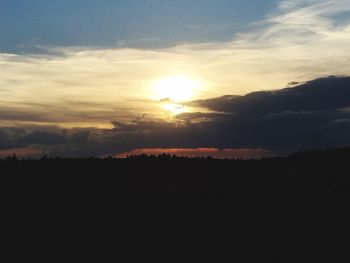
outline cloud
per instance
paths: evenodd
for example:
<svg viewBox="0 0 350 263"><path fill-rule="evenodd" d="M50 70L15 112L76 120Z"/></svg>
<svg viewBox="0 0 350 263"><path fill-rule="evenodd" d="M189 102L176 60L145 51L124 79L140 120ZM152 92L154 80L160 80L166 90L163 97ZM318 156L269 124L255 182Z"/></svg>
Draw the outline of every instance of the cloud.
<svg viewBox="0 0 350 263"><path fill-rule="evenodd" d="M51 148L60 147L64 147L68 145L82 146L88 143L90 134L91 131L84 129L75 129L63 130L56 127L40 127L42 128L26 126L28 127L15 128L11 127L0 127L0 152L4 155L11 152L24 156L27 154L29 156L41 154L41 155L46 152Z"/></svg>
<svg viewBox="0 0 350 263"><path fill-rule="evenodd" d="M209 108L209 112L188 113L177 115L177 122L146 116L139 118L133 118L126 121L113 121L114 129L67 129L63 130L57 127L40 128L35 126L24 128L1 128L0 149L6 150L18 148L41 149L43 153L53 156L81 157L114 155L131 152L136 149L145 149L149 152L153 149L172 149L184 154L188 148L188 154L197 154L199 149L215 149L213 155L218 156L237 156L241 149L248 149L252 156L259 152L284 154L303 149L350 146L350 103L348 94L350 85L350 77L329 77L307 82L295 87L272 91L250 93L244 96L227 96L193 102Z"/></svg>
<svg viewBox="0 0 350 263"><path fill-rule="evenodd" d="M282 88L292 81L301 82L328 75L348 75L350 70L350 28L349 5L347 0L293 0L281 2L277 8L262 21L258 21L246 31L236 35L231 41L181 45L160 49L111 48L85 47L47 47L47 52L35 55L0 54L0 91L1 97L0 122L13 125L30 123L59 125L63 127L110 127L109 119L122 120L143 114L157 115L162 118L166 113L159 103L152 100L152 82L160 77L182 73L193 76L205 83L197 92L199 98L219 97L223 94L234 94L243 95L253 91Z"/></svg>
<svg viewBox="0 0 350 263"><path fill-rule="evenodd" d="M250 93L244 96L225 96L213 99L201 100L194 102L195 105L205 107L215 111L236 113L264 114L286 112L304 112L317 111L334 110L350 106L350 88L349 90L350 77L328 77L306 82L295 87L272 91L263 91Z"/></svg>
<svg viewBox="0 0 350 263"><path fill-rule="evenodd" d="M1 128L0 131L0 149L9 149L21 147L26 145L19 142L19 138L23 135L24 131L11 128Z"/></svg>
<svg viewBox="0 0 350 263"><path fill-rule="evenodd" d="M115 134L125 134L123 141L132 148L199 148L203 147L223 149L227 148L238 149L242 148L274 150L283 153L305 149L344 146L350 146L350 88L350 77L329 77L307 82L298 86L274 91L258 92L251 93L244 96L228 96L194 102L217 112L210 113L192 113L179 115L177 124L159 121L145 120L123 125L116 123Z"/></svg>
<svg viewBox="0 0 350 263"><path fill-rule="evenodd" d="M25 144L30 145L49 145L72 144L77 144L79 145L87 143L89 136L90 132L88 131L77 131L73 133L70 134L66 131L62 131L61 133L57 132L37 131L33 131L21 137L19 141Z"/></svg>
<svg viewBox="0 0 350 263"><path fill-rule="evenodd" d="M0 54L0 150L38 148L51 155L80 156L115 154L141 148L175 148L260 149L286 151L320 147L349 145L349 77L319 78L332 75L347 76L350 71L350 8L347 0L286 0L280 2L277 8L263 20L251 25L249 30L236 35L231 41L210 43L180 45L161 49L78 47L45 47L40 47L41 52L35 55L25 54ZM182 74L193 76L205 84L197 91L198 97L186 105L207 108L169 118L169 113L160 107L162 102L153 100L152 83L161 77ZM293 84L282 90L288 83Z"/></svg>

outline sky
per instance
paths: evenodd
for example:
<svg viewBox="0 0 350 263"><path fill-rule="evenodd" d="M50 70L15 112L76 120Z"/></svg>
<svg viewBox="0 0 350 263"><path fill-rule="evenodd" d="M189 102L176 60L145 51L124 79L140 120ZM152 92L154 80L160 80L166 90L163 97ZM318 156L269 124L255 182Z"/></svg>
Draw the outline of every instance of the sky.
<svg viewBox="0 0 350 263"><path fill-rule="evenodd" d="M194 0L116 0L78 0L74 1L66 0L52 2L44 0L2 0L0 5L0 34L8 36L1 44L1 50L11 52L35 52L37 45L58 46L109 47L114 48L122 46L145 48L151 48L173 46L182 43L196 43L218 41L230 41L235 33L239 32L253 22L264 18L265 14L276 4L275 0L264 1L250 0L245 1L219 0L198 1Z"/></svg>
<svg viewBox="0 0 350 263"><path fill-rule="evenodd" d="M342 123L347 128L346 103L340 103L344 94L343 86L350 86L347 82L350 68L350 8L347 0L248 0L244 1L222 0L143 0L75 0L50 1L40 0L1 0L0 8L0 80L0 155L17 152L24 156L54 155L75 156L99 155L116 155L143 149L148 152L167 150L171 152L215 153L218 157L230 153L235 157L240 150L246 156L247 149L251 149L253 157L258 152L281 153L308 147L347 146L347 135L335 140L325 139L310 143L316 136L295 126L289 127L300 137L290 144L290 131L281 131L270 141L266 136L275 133L260 128L257 123L277 129L278 123L270 123L272 114L281 114L289 120L280 119L281 125L296 117L284 114L289 111L315 114L315 109L309 109L305 99L322 101L334 94L334 107L316 108L326 115L308 116L310 125L319 119L320 131L326 132L328 122ZM276 101L270 102L276 107L268 112L261 106L259 113L250 110L264 104L260 100L271 101L266 94L275 95L283 102L282 93L287 95L290 108L280 109ZM301 101L293 100L294 93L290 89L304 95ZM314 98L310 98L305 90L311 85ZM191 134L199 128L202 139ZM323 91L323 83L330 85L326 95ZM257 127L248 139L249 127ZM305 122L303 115L292 121ZM341 117L328 111L341 111ZM259 101L249 99L256 95ZM220 134L222 141L214 140ZM174 143L168 143L171 137Z"/></svg>

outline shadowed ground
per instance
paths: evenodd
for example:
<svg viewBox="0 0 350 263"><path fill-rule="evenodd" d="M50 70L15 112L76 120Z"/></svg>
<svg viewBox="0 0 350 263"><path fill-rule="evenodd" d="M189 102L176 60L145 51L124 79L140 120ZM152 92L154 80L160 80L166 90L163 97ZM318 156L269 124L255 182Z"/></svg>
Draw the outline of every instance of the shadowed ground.
<svg viewBox="0 0 350 263"><path fill-rule="evenodd" d="M345 256L350 241L348 200L350 183L348 164L350 160L350 151L346 149L320 152L304 152L285 158L278 158L255 161L232 161L224 160L173 158L169 156L151 157L141 156L123 160L107 159L45 159L38 161L19 161L13 157L0 162L1 208L2 237L6 242L4 250L10 253L11 258L8 262L38 261L47 262L101 262L134 261L191 262L195 261L210 262L220 262L236 260L246 262L274 259L283 262L311 261L322 259L336 260Z"/></svg>

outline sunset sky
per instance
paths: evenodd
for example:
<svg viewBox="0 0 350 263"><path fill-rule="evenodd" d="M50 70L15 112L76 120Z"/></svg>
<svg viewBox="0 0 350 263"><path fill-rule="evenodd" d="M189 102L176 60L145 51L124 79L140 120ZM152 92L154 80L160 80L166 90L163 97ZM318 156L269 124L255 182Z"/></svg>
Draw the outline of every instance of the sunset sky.
<svg viewBox="0 0 350 263"><path fill-rule="evenodd" d="M246 158L249 149L254 157L263 153L267 155L285 153L306 148L317 148L350 145L350 72L350 0L236 0L62 0L58 1L36 0L1 0L0 8L0 157L15 152L23 156L40 156L44 154L58 156L97 156L116 155L145 149L149 152L155 151L183 152L190 156L204 153L210 155L236 157L240 150Z"/></svg>

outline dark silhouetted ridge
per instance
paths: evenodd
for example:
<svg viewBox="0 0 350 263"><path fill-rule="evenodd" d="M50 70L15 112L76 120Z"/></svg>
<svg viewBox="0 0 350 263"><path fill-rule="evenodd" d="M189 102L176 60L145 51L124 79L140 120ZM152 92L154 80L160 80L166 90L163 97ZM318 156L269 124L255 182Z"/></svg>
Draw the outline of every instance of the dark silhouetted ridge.
<svg viewBox="0 0 350 263"><path fill-rule="evenodd" d="M338 260L346 256L350 239L349 224L350 220L349 207L350 186L349 173L350 149L329 149L322 151L305 151L285 157L256 160L219 160L208 158L180 158L168 155L154 156L132 156L126 159L105 158L69 159L44 157L40 160L20 160L14 156L0 161L0 188L2 207L1 225L5 227L2 237L6 241L3 249L11 254L10 262L20 262L31 259L43 262L115 262L119 261L194 262L222 262L226 260L244 262L254 262L264 259L292 262L307 260ZM329 253L333 249L337 249L337 254Z"/></svg>

